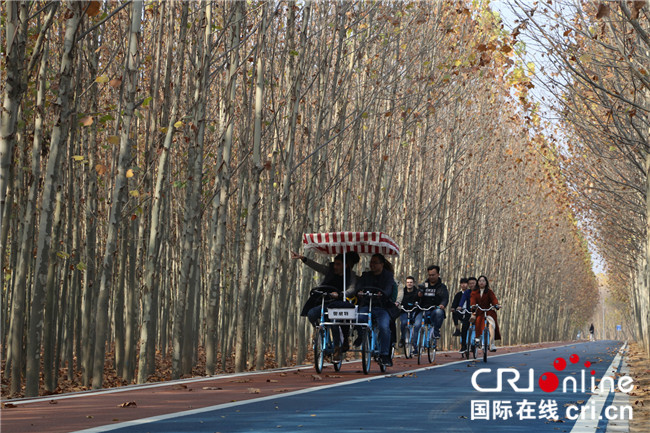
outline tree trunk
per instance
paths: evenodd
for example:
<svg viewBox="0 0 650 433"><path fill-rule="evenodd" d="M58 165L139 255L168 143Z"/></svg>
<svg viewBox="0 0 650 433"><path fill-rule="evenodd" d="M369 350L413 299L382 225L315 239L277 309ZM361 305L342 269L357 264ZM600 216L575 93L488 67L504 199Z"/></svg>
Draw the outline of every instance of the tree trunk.
<svg viewBox="0 0 650 433"><path fill-rule="evenodd" d="M94 389L102 388L105 351L105 347L109 328L108 317L108 304L112 283L113 262L117 244L119 221L122 215L123 204L126 199L127 185L127 165L130 161L130 148L132 144L130 136L135 107L135 98L137 91L137 84L139 61L138 46L140 35L142 8L142 0L134 0L131 9L131 22L129 36L128 53L126 77L126 98L124 112L124 119L120 139L119 161L117 167L117 173L113 190L111 204L107 239L102 268L97 306L97 312L96 335L94 352L92 385Z"/></svg>
<svg viewBox="0 0 650 433"><path fill-rule="evenodd" d="M227 228L228 215L228 198L230 182L230 164L234 124L234 107L236 91L237 76L236 72L239 61L240 37L240 23L243 15L245 4L241 2L232 3L234 11L234 20L230 23L231 31L229 67L226 79L227 87L225 91L225 96L220 103L220 125L225 131L220 147L217 163L219 192L218 196L213 201L211 240L212 246L210 255L211 259L210 270L210 304L219 305L219 292L221 288L222 274L225 264L223 259ZM214 311L208 311L209 315L218 315L218 309ZM223 354L225 363L226 354ZM236 289L231 286L232 290Z"/></svg>
<svg viewBox="0 0 650 433"><path fill-rule="evenodd" d="M71 119L71 106L70 102L72 90L71 84L76 34L82 19L83 3L71 5L72 15L66 23L65 40L65 48L61 60L59 89L55 111L56 122L51 137L49 153L45 176L38 237L37 257L35 267L33 299L26 353L27 365L25 396L38 396L41 343L43 325L43 313L49 254L51 242L52 216L54 202L53 195L57 182L59 166L59 156L62 151L61 147L66 141Z"/></svg>
<svg viewBox="0 0 650 433"><path fill-rule="evenodd" d="M26 47L28 22L28 4L24 2L9 2L5 3L6 11L6 48L5 52L6 64L6 81L4 86L3 105L0 121L0 227L4 227L5 204L7 189L10 182L9 176L11 172L10 168L17 129L18 113L24 91L23 79L25 47ZM4 243L0 248L0 253L4 255L5 247Z"/></svg>
<svg viewBox="0 0 650 433"><path fill-rule="evenodd" d="M169 155L174 133L177 129L175 125L180 102L181 81L184 62L184 53L186 45L186 37L189 3L183 1L180 25L180 35L181 47L179 51L178 68L174 78L173 88L174 92L170 117L167 126L167 130L158 162L157 175L151 210L151 223L146 251L145 275L142 293L143 316L140 334L140 353L138 371L138 383L144 383L149 375L154 372L150 370L151 362L155 354L151 347L150 340L155 338L155 330L153 326L154 303L153 298L153 288L155 281L155 276L160 259L161 242L163 233L162 218L165 203L164 196L164 191L169 168Z"/></svg>

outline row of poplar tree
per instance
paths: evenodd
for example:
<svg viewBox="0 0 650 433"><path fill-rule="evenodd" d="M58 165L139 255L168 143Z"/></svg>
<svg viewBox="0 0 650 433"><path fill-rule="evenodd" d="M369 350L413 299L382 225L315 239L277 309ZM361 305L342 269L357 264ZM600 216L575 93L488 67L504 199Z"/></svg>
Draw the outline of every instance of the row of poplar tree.
<svg viewBox="0 0 650 433"><path fill-rule="evenodd" d="M5 28L0 190L1 216L3 394L15 396L55 391L62 377L99 389L111 372L129 382L151 380L163 358L171 361L171 378L191 374L197 363L205 363L205 374L263 368L269 360L278 366L304 362L309 353L309 325L298 314L318 276L289 258L289 250L300 250L302 233L340 231L384 231L398 242L402 255L394 261L399 282L409 275L423 281L429 264L439 264L453 295L460 277L485 274L503 305L500 324L506 344L566 339L589 319L598 297L589 251L572 205L572 190L563 171L563 156L540 125L538 106L531 98L534 67L521 60L525 47L484 1L438 2L155 2L42 1L2 3ZM451 345L450 332L444 333L443 345ZM357 272L368 266L364 257Z"/></svg>

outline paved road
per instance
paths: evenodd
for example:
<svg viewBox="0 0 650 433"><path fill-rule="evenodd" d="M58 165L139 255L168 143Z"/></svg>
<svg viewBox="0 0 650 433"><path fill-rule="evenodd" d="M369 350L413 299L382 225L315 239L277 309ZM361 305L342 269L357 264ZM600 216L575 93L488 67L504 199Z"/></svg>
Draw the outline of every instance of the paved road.
<svg viewBox="0 0 650 433"><path fill-rule="evenodd" d="M595 431L604 432L608 421L598 419L612 403L615 394L591 395L591 376L597 384L611 366L618 370L620 356L616 357L621 342L601 341L513 354L491 354L486 365L481 361L462 361L405 374L368 377L350 382L206 408L105 427L118 432L315 432L406 431L419 432L442 431L446 432L503 431L510 432L533 431ZM501 392L479 392L476 388L485 389L497 387L498 369L517 369L521 377L515 384L522 392L517 392L505 381L516 373L504 370ZM577 390L568 382L567 392L563 392L562 384L568 376L576 379ZM542 388L553 389L553 374L560 384L554 392L545 392ZM587 408L583 419L571 420L567 416L579 417L582 406ZM533 369L533 380L529 381L530 369ZM580 390L584 375L585 391ZM487 403L488 413L480 411ZM502 409L494 412L495 404ZM106 431L101 428L86 431ZM556 412L559 419L551 419ZM492 369L478 372L482 368ZM473 375L477 380L472 384Z"/></svg>

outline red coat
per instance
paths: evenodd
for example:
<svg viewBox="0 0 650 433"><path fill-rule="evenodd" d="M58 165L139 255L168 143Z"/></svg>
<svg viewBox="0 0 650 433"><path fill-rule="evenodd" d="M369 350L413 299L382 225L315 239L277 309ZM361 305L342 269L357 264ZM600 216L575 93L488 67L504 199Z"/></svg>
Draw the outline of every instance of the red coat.
<svg viewBox="0 0 650 433"><path fill-rule="evenodd" d="M480 292L480 288L471 292L470 299L470 305L472 306L477 305L484 309L488 308L492 305L497 305L498 301L494 293L491 289L486 289L481 297ZM475 334L477 337L481 335L484 327L484 313L477 309L476 322L476 332ZM497 318L497 314L495 310L490 310L487 314L495 320L495 334L494 339L497 340L501 339Z"/></svg>

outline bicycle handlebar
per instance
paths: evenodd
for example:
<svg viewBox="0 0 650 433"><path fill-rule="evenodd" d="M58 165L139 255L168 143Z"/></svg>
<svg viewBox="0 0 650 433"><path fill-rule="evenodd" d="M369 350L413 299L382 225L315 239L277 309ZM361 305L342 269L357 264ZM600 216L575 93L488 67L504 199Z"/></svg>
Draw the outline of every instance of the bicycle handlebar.
<svg viewBox="0 0 650 433"><path fill-rule="evenodd" d="M419 309L423 311L428 311L432 309L438 309L441 307L438 305L433 305L429 307L425 308L421 306L418 304L416 304Z"/></svg>
<svg viewBox="0 0 650 433"><path fill-rule="evenodd" d="M478 304L474 305L471 307L475 307L480 310L486 312L492 310L497 310L501 307L500 306L499 304L495 305L491 305L490 308L486 309L481 308Z"/></svg>
<svg viewBox="0 0 650 433"><path fill-rule="evenodd" d="M369 286L361 289L360 290L357 294L358 295L377 297L383 296L383 294L380 289L376 287Z"/></svg>
<svg viewBox="0 0 650 433"><path fill-rule="evenodd" d="M327 285L320 285L313 288L312 287L311 293L314 294L322 295L323 296L330 295L339 291L336 287Z"/></svg>
<svg viewBox="0 0 650 433"><path fill-rule="evenodd" d="M379 293L367 291L361 291L356 294L359 295L373 297L378 297L383 296L383 293Z"/></svg>

